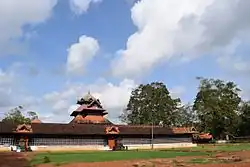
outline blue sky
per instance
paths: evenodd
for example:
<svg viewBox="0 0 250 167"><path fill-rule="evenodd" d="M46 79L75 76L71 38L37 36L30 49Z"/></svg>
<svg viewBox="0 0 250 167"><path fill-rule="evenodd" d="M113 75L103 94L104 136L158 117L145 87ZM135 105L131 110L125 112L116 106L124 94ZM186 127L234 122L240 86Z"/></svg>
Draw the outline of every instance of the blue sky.
<svg viewBox="0 0 250 167"><path fill-rule="evenodd" d="M0 1L0 14L7 17L0 18L0 50L0 100L0 114L17 105L24 105L26 110L36 110L44 122L66 122L70 120L69 114L75 107L76 98L81 96L89 90L103 102L105 107L109 110L111 120L118 122L118 116L128 101L131 90L139 84L155 81L161 81L165 83L174 97L180 96L184 103L192 102L197 90L198 83L195 77L200 76L217 78L234 81L243 89L242 96L246 99L250 99L250 87L248 83L250 79L249 37L250 21L243 18L250 10L246 7L249 2L245 0L236 1L225 1L205 0L201 3L197 0L153 0L141 0L137 2L130 0L74 0L60 1L54 0L34 1L28 0L24 2L13 0ZM224 9L219 7L224 5Z"/></svg>

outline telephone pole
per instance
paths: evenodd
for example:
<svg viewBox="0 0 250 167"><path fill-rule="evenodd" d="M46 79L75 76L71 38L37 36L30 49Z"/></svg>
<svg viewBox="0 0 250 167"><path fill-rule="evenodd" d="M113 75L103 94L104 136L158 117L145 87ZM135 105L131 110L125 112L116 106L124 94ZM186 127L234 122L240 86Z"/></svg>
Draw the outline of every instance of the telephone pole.
<svg viewBox="0 0 250 167"><path fill-rule="evenodd" d="M151 149L155 148L154 147L153 143L154 141L153 142L154 136L154 124L152 120L151 131Z"/></svg>

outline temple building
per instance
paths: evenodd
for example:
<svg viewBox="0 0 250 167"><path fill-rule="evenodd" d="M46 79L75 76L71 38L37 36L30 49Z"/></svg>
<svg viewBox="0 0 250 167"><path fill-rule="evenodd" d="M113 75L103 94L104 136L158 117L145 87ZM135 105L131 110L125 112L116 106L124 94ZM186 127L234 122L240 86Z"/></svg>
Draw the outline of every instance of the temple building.
<svg viewBox="0 0 250 167"><path fill-rule="evenodd" d="M197 146L192 142L192 135L198 132L193 128L180 128L156 126L138 125L115 125L104 116L108 114L103 107L99 99L97 99L89 93L78 100L79 107L70 114L74 118L67 124L47 123L43 123L38 119L33 120L30 125L25 124L17 125L0 122L0 149L9 149L21 144L25 145L25 147L31 147L32 150L42 151L55 150L106 150L113 149L117 142L121 143L129 149L149 149L153 146L155 148L187 147Z"/></svg>

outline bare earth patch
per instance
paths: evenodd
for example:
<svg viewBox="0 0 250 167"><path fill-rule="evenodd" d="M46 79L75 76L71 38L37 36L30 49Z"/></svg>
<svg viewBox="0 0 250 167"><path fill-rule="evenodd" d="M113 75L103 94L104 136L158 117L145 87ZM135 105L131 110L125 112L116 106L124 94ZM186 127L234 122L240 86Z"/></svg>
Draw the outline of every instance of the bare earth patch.
<svg viewBox="0 0 250 167"><path fill-rule="evenodd" d="M27 167L29 164L29 156L27 154L10 152L0 152L0 167Z"/></svg>

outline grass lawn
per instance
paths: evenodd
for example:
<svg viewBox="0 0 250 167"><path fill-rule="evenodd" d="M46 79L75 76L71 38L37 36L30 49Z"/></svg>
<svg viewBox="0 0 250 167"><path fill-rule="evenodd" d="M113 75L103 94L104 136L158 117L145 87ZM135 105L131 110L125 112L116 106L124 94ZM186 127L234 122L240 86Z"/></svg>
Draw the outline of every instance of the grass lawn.
<svg viewBox="0 0 250 167"><path fill-rule="evenodd" d="M60 164L78 162L93 162L114 161L123 160L142 159L165 158L173 158L179 156L194 156L211 155L217 152L229 152L246 150L250 150L250 143L245 143L243 144L223 144L217 145L219 144L200 145L196 147L190 148L181 148L161 150L156 150L152 151L148 150L140 151L116 151L114 152L110 151L88 152L84 151L80 152L59 152L41 153L37 153L31 161L31 165L45 163L47 160L47 163ZM203 163L203 158L202 160L200 163ZM196 161L198 160L193 160Z"/></svg>
<svg viewBox="0 0 250 167"><path fill-rule="evenodd" d="M207 153L203 152L193 152L171 151L117 151L115 152L107 151L105 152L79 152L71 153L73 152L49 153L39 153L32 159L31 163L32 165L37 164L45 163L46 160L48 162L46 163L60 164L76 162L94 162L113 161L122 160L143 159L164 158L173 158L179 156L194 156L207 155Z"/></svg>
<svg viewBox="0 0 250 167"><path fill-rule="evenodd" d="M197 147L187 148L180 148L172 149L170 150L178 151L182 151L187 150L191 152L196 152L194 151L203 152L230 152L235 151L250 150L250 143L239 143L237 144L212 144L198 145Z"/></svg>

